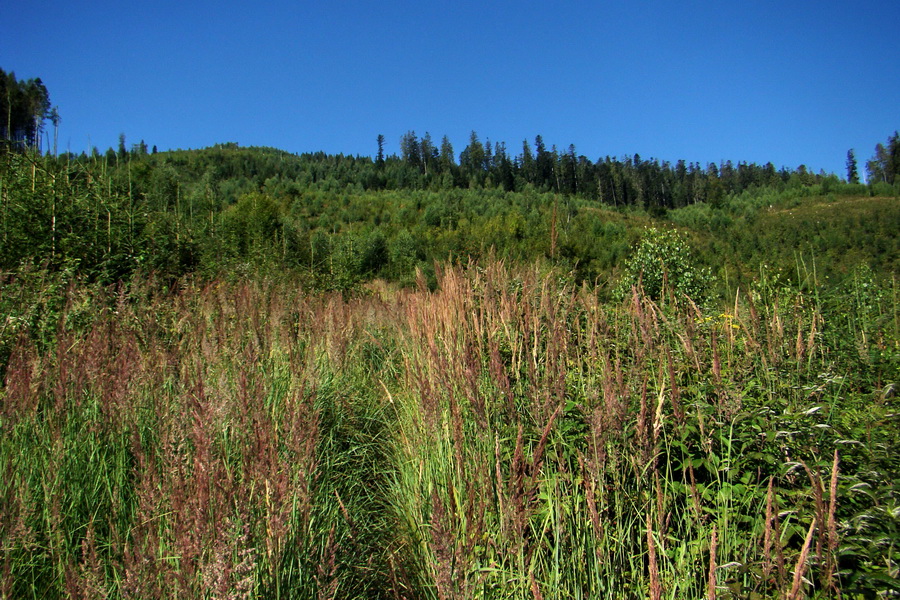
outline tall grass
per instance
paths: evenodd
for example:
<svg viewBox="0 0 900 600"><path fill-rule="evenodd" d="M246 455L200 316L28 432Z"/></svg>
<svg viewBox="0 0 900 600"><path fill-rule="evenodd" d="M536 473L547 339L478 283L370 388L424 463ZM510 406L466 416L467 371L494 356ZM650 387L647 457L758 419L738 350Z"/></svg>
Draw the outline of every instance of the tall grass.
<svg viewBox="0 0 900 600"><path fill-rule="evenodd" d="M854 454L855 442L827 422L839 392L822 380L836 365L829 349L822 346L822 314L810 299L795 295L757 308L752 297L738 298L728 310L710 315L691 305L656 305L636 292L628 302L614 307L601 305L594 291L559 285L536 271L513 274L495 265L487 270L442 272L436 295L414 297L407 307L409 328L402 353L406 358L405 392L392 395L398 408L397 472L391 498L404 526L406 560L415 565L425 597L446 598L691 598L754 594L768 597L840 594L838 491L840 454Z"/></svg>
<svg viewBox="0 0 900 600"><path fill-rule="evenodd" d="M61 293L55 335L37 339L24 324L12 339L0 399L0 597L147 598L622 598L831 597L885 593L897 588L898 422L893 404L897 370L896 293L866 303L860 285L846 291L856 310L838 313L839 296L823 300L785 289L742 292L728 306L706 311L670 296L655 304L638 292L614 305L556 273L492 263L484 267L438 269L436 292L421 277L418 289L356 296L312 294L282 281L183 283L170 289L151 281L108 290L71 286Z"/></svg>
<svg viewBox="0 0 900 600"><path fill-rule="evenodd" d="M366 366L353 358L366 325L365 314L330 296L310 298L283 286L211 284L160 296L154 289L135 289L117 299L98 298L102 307L94 322L78 335L61 326L53 351L41 354L24 337L12 353L4 387L0 463L3 473L3 597L335 597L382 587L377 578L358 578L359 544L373 544L382 533L363 518L369 493L355 489L365 480L376 483L380 474L375 467L382 425L358 384ZM377 563L381 554L370 549L360 554Z"/></svg>

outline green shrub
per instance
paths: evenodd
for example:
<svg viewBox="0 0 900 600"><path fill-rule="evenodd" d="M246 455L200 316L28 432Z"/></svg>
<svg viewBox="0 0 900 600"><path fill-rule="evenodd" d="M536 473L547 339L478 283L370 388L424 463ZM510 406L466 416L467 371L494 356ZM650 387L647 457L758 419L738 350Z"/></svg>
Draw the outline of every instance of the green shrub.
<svg viewBox="0 0 900 600"><path fill-rule="evenodd" d="M871 195L874 197L881 196L898 196L898 186L881 181L878 182L870 183L869 187Z"/></svg>
<svg viewBox="0 0 900 600"><path fill-rule="evenodd" d="M641 288L645 294L654 299L660 299L666 291L670 290L678 296L686 296L696 302L702 301L708 298L712 280L712 276L709 268L700 266L684 235L676 230L659 229L651 227L646 229L645 233L632 254L625 264L624 273L617 289L617 296L623 298L631 293L632 288L637 287Z"/></svg>

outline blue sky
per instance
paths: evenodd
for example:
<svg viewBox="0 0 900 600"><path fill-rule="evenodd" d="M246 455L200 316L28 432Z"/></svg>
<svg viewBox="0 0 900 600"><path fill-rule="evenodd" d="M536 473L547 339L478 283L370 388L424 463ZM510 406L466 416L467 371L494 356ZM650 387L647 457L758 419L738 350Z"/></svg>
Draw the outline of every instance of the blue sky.
<svg viewBox="0 0 900 600"><path fill-rule="evenodd" d="M458 154L474 129L482 140L505 141L512 155L539 133L548 145L569 146L591 159L638 153L644 158L713 162L729 159L796 167L800 164L844 176L846 151L854 147L861 166L900 124L900 4L897 0L740 2L443 2L413 1L260 2L120 1L62 2L7 0L0 23L0 67L24 79L41 76L61 114L60 150L116 147L121 132L130 144L142 139L160 149L205 147L220 142L270 146L286 150L375 155L377 134L385 134L387 153L399 152L399 137L409 130L449 138Z"/></svg>

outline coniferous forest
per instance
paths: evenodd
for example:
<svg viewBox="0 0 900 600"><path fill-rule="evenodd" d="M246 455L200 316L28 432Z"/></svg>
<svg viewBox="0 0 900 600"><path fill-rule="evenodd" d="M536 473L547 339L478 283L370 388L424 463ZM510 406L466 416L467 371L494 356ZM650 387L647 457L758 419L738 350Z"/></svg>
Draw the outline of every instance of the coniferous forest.
<svg viewBox="0 0 900 600"><path fill-rule="evenodd" d="M118 147L78 154L57 152L58 113L43 82L0 73L0 598L874 598L900 595L900 290L897 279L900 244L900 134L889 134L860 165L852 149L841 175L736 161L702 164L629 156L591 158L545 143L539 133L511 146L471 134L465 145L409 131L400 136L400 155L385 155L383 134L373 140L373 157L302 153L224 143L206 149L162 151L120 135Z"/></svg>

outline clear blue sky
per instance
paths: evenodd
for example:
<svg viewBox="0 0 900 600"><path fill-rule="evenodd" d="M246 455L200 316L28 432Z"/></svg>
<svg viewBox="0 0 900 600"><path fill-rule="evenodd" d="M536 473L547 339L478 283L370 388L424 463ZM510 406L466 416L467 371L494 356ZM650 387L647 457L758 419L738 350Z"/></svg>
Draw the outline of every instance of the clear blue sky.
<svg viewBox="0 0 900 600"><path fill-rule="evenodd" d="M387 153L399 152L399 137L407 131L430 132L436 142L447 134L459 154L474 129L482 141L505 141L511 154L519 153L523 139L541 134L548 145L569 146L591 159L638 153L644 158L713 162L729 159L796 167L800 164L844 176L846 151L854 147L861 166L900 124L900 4L897 0L736 2L472 1L196 2L185 0L61 2L6 0L0 20L0 67L24 79L41 76L61 114L60 150L116 147L121 132L130 144L142 139L160 149L205 147L220 142L270 146L290 151L375 155L377 134L385 134Z"/></svg>

